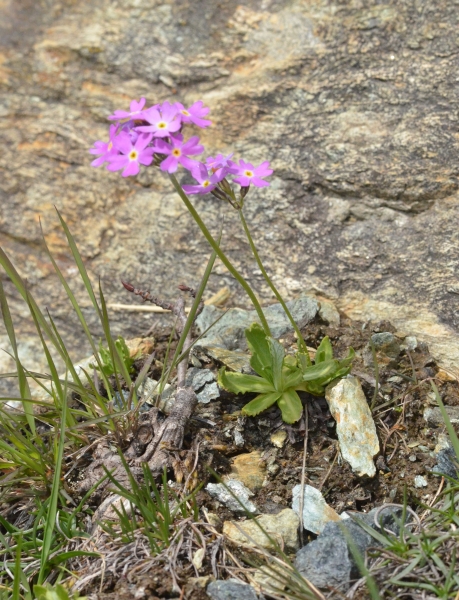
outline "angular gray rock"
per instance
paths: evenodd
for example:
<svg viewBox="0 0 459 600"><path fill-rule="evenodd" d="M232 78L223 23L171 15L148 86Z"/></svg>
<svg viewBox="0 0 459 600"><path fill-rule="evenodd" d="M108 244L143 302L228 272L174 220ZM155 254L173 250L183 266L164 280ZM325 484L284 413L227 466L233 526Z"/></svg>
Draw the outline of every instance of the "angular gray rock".
<svg viewBox="0 0 459 600"><path fill-rule="evenodd" d="M352 516L357 520L349 519L327 523L322 533L314 540L298 551L295 561L295 566L311 583L320 588L328 589L329 587L336 588L343 592L349 588L351 580L360 577L359 572L348 543L346 532L362 556L368 547L379 545L377 541L358 524L359 519L376 530L380 529L375 524L374 520L377 509L373 509L368 514L354 512ZM393 515L400 515L399 510L389 507L380 513L378 520L385 528L389 528L397 534L399 529Z"/></svg>
<svg viewBox="0 0 459 600"><path fill-rule="evenodd" d="M210 305L205 307L195 322L202 334L210 327L205 336L196 343L197 348L220 347L231 351L247 349L245 334L245 329L255 322L260 322L254 310L248 311L240 309L230 309L226 311ZM287 302L287 306L300 329L304 327L313 320L319 310L319 305L316 299L306 295L302 295L295 300ZM264 313L274 338L278 339L293 329L289 320L281 305L277 303L263 308ZM212 327L210 325L219 319Z"/></svg>
<svg viewBox="0 0 459 600"><path fill-rule="evenodd" d="M241 482L235 479L228 479L225 483L225 485L218 483L208 483L205 489L209 494L235 513L243 513L248 512L256 515L259 512L257 506L249 499L255 495Z"/></svg>
<svg viewBox="0 0 459 600"><path fill-rule="evenodd" d="M303 528L316 534L320 534L323 530L326 524L331 521L339 521L340 517L333 508L328 505L319 490L309 485L304 485L303 510ZM296 485L292 490L292 508L300 517L300 507L301 485Z"/></svg>
<svg viewBox="0 0 459 600"><path fill-rule="evenodd" d="M433 355L454 368L459 364L459 346L457 305L459 250L457 239L459 221L457 116L459 108L459 82L457 78L457 6L452 2L424 3L422 9L408 0L389 3L330 0L255 0L251 2L202 0L197 11L194 2L150 0L84 0L55 3L2 2L0 24L0 139L0 244L21 272L40 305L50 308L75 361L91 351L54 275L40 239L39 216L63 272L80 300L96 339L101 330L77 274L52 205L56 204L70 225L93 281L100 277L109 302L137 303L119 284L120 278L172 299L180 282L198 283L209 249L164 175L153 169L144 170L136 180L91 167L88 149L96 139L107 139L107 116L116 108L127 108L130 99L146 96L149 103L171 99L189 104L200 98L210 107L214 128L199 133L210 154L230 152L256 164L269 159L274 169L270 188L250 191L244 207L267 269L287 299L308 290L333 299L342 313L364 321L390 319L400 331L427 342ZM210 229L217 235L224 215L223 245L265 303L273 302L272 294L257 270L235 211L206 196L195 203ZM30 370L44 370L43 354L24 305L8 280L3 281L17 327L21 354ZM151 327L150 315L113 312L113 334L131 337ZM209 296L225 285L231 287L234 303L251 307L233 279L218 263L209 283ZM8 355L0 354L2 371L14 368ZM9 347L4 330L0 335L0 347Z"/></svg>
<svg viewBox="0 0 459 600"><path fill-rule="evenodd" d="M378 360L378 364L388 365L396 361L399 356L401 351L400 344L396 337L391 332L382 332L371 335L371 340ZM366 366L373 366L373 355L371 347L369 343L365 348L363 353L364 361Z"/></svg>
<svg viewBox="0 0 459 600"><path fill-rule="evenodd" d="M202 369L193 367L193 368L188 369L185 384L192 387L196 394L199 403L207 404L212 400L217 398L221 395L216 380L216 376L210 369Z"/></svg>
<svg viewBox="0 0 459 600"><path fill-rule="evenodd" d="M440 426L444 426L444 421L442 413L439 407L435 406L436 407L429 407L425 408L423 415L425 419L429 426L439 427ZM445 406L445 410L452 424L459 424L459 407L455 406Z"/></svg>
<svg viewBox="0 0 459 600"><path fill-rule="evenodd" d="M242 583L237 580L231 579L223 581L218 580L210 583L207 588L206 591L212 600L258 600L258 597L253 587Z"/></svg>
<svg viewBox="0 0 459 600"><path fill-rule="evenodd" d="M433 474L444 475L459 480L459 461L449 438L446 434L439 434L438 442L435 448L435 453L437 462L432 469Z"/></svg>

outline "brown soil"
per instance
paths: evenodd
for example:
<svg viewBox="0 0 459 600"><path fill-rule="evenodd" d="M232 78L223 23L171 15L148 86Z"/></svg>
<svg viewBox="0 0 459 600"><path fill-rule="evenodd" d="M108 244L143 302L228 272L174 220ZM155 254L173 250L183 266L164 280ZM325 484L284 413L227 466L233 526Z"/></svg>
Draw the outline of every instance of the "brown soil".
<svg viewBox="0 0 459 600"><path fill-rule="evenodd" d="M383 451L377 461L377 475L372 479L362 479L353 474L349 466L337 456L338 443L334 423L324 399L302 394L308 409L308 448L305 482L321 489L328 503L339 512L346 510L367 511L386 502L403 502L405 493L411 507L418 510L435 496L441 480L429 473L436 461L431 455L440 430L428 427L422 415L424 409L429 403L428 395L431 391L429 379L435 377L438 369L426 346L421 343L412 353L402 352L398 360L380 365L378 399L373 413ZM184 481L198 447L197 481L205 483L215 480L209 472L209 466L220 475L230 472L231 460L237 455L258 449L268 461L274 449L269 436L278 429L285 429L288 435L283 448L277 450L276 463L278 472L268 476L268 483L258 491L252 499L264 513L276 513L291 505L292 488L301 481L304 438L304 420L289 426L282 422L279 409L274 408L255 418L241 418L241 408L252 396L238 397L223 391L218 401L198 405L194 415L217 424L211 428L203 426L202 421L192 421L185 437L183 448L176 452L177 468L167 476L174 481L179 473ZM208 597L199 581L189 580L199 573L182 557L176 564L175 576L178 583L174 588L170 573L163 562L154 565L140 576L132 571L127 561L122 573L106 570L100 591L101 577L95 577L84 593L101 599L132 600L139 598L185 598L200 600ZM324 335L330 336L337 357L344 357L352 345L357 354L352 371L360 380L370 403L375 392L375 371L364 365L362 353L373 332L396 331L389 323L365 324L344 320L339 328L332 328L318 321L308 326L304 333L308 346L317 347ZM204 508L218 515L222 521L236 517L202 490L196 494L201 516ZM167 331L156 335L156 362L148 375L158 379L169 336ZM445 404L453 406L459 404L459 389L456 381L446 382L436 379ZM236 425L243 428L244 447L234 445L232 432ZM216 575L207 557L198 576ZM414 485L415 475L424 475L428 482L427 488L417 489ZM292 335L281 340L287 349L296 343ZM230 576L230 570L218 570L219 578ZM209 362L203 368L216 369L219 365ZM132 569L138 563L132 555ZM77 476L84 479L83 468ZM141 359L136 365L139 370L143 363ZM226 557L227 565L235 564Z"/></svg>

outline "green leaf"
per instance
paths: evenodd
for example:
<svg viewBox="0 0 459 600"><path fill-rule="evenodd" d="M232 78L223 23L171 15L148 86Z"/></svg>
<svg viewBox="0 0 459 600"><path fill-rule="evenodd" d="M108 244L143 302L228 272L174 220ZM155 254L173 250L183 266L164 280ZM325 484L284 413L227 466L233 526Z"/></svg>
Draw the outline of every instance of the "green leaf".
<svg viewBox="0 0 459 600"><path fill-rule="evenodd" d="M257 376L233 372L227 372L224 366L219 372L218 383L220 386L228 391L238 394L251 392L256 393L267 393L275 391L274 387L265 379Z"/></svg>
<svg viewBox="0 0 459 600"><path fill-rule="evenodd" d="M276 340L270 337L267 338L271 357L272 371L272 380L274 387L277 391L282 392L283 388L283 381L282 372L284 359L285 355L285 351L282 345Z"/></svg>
<svg viewBox="0 0 459 600"><path fill-rule="evenodd" d="M333 359L333 351L331 343L328 336L325 336L317 349L315 357L315 364L316 364L331 360Z"/></svg>
<svg viewBox="0 0 459 600"><path fill-rule="evenodd" d="M252 355L250 363L255 372L272 383L273 382L272 369L272 358L271 351L267 336L263 328L257 323L253 323L250 327L245 330L245 333L248 345Z"/></svg>
<svg viewBox="0 0 459 600"><path fill-rule="evenodd" d="M303 381L311 381L324 378L329 376L339 368L339 361L335 360L328 360L307 368L303 373Z"/></svg>
<svg viewBox="0 0 459 600"><path fill-rule="evenodd" d="M304 382L303 377L303 373L301 369L297 367L294 370L289 367L284 366L284 370L283 377L284 375L283 384L283 390L291 387L297 389L298 386L302 386Z"/></svg>
<svg viewBox="0 0 459 600"><path fill-rule="evenodd" d="M299 420L301 416L303 409L302 403L296 391L292 388L291 388L284 391L278 401L278 405L281 410L282 414L282 419L287 423L293 423Z"/></svg>
<svg viewBox="0 0 459 600"><path fill-rule="evenodd" d="M285 367L290 370L295 371L298 369L298 363L297 359L295 355L286 355L284 359L284 367Z"/></svg>
<svg viewBox="0 0 459 600"><path fill-rule="evenodd" d="M340 360L334 360L325 362L315 366L308 369L310 379L304 381L304 387L298 388L297 386L296 389L303 389L312 394L320 396L324 394L325 386L327 385L336 379L346 376L351 370L351 364L355 354L354 350L351 347L347 358ZM312 369L316 366L325 368L321 375L316 372L317 377L310 377ZM334 364L334 369L329 368L329 364Z"/></svg>
<svg viewBox="0 0 459 600"><path fill-rule="evenodd" d="M301 369L303 372L304 370L312 365L311 360L309 356L309 354L301 353L303 352L298 352L296 356L297 356L298 365Z"/></svg>
<svg viewBox="0 0 459 600"><path fill-rule="evenodd" d="M255 416L261 412L272 406L280 397L282 395L275 391L273 392L261 394L255 398L250 402L243 407L242 413L248 416Z"/></svg>

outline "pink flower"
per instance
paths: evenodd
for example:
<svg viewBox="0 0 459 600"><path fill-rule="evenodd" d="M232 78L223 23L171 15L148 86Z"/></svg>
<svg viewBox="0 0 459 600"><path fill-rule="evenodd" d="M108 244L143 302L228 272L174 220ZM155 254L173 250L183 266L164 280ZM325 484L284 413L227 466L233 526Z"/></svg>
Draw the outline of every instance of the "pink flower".
<svg viewBox="0 0 459 600"><path fill-rule="evenodd" d="M121 120L127 118L135 119L139 119L143 118L145 111L142 110L145 104L146 100L145 98L141 98L138 103L135 99L130 104L130 111L116 110L113 115L111 115L107 118L110 120Z"/></svg>
<svg viewBox="0 0 459 600"><path fill-rule="evenodd" d="M179 113L180 118L183 123L193 123L199 127L204 128L211 125L211 121L201 118L208 114L210 109L207 107L203 107L203 101L197 101L187 109L180 103L174 103Z"/></svg>
<svg viewBox="0 0 459 600"><path fill-rule="evenodd" d="M271 184L261 179L272 174L273 170L269 168L269 161L266 161L257 167L254 167L251 163L247 163L240 159L238 166L234 161L229 161L229 172L238 176L234 180L234 182L239 184L243 187L247 187L252 184L257 187L263 187L268 186Z"/></svg>
<svg viewBox="0 0 459 600"><path fill-rule="evenodd" d="M199 185L184 185L183 190L188 194L206 194L214 190L217 184L224 178L225 174L224 169L220 169L214 173L209 174L207 167L204 163L198 163L196 167L192 171L193 176Z"/></svg>
<svg viewBox="0 0 459 600"><path fill-rule="evenodd" d="M90 163L92 166L97 167L101 166L104 162L108 161L110 157L115 156L119 154L119 150L114 146L114 142L116 135L117 129L117 125L111 125L109 135L109 142L97 141L94 143L94 147L89 150L90 154L101 155Z"/></svg>
<svg viewBox="0 0 459 600"><path fill-rule="evenodd" d="M140 134L135 142L133 142L129 133L125 132L121 132L115 139L115 144L121 154L111 157L107 169L113 171L124 169L122 176L125 177L138 174L140 169L140 164L147 166L151 164L153 160L154 148L147 147L153 137L152 134Z"/></svg>
<svg viewBox="0 0 459 600"><path fill-rule="evenodd" d="M219 154L214 158L209 156L206 160L206 166L215 172L217 170L221 168L227 169L227 172L230 166L231 160L233 152L226 156Z"/></svg>
<svg viewBox="0 0 459 600"><path fill-rule="evenodd" d="M144 132L153 133L154 137L166 137L173 133L178 131L181 127L181 120L175 118L177 114L178 110L175 105L172 105L168 102L164 102L160 108L153 107L144 113L143 118L151 125L137 127L137 131Z"/></svg>
<svg viewBox="0 0 459 600"><path fill-rule="evenodd" d="M156 139L154 146L155 152L169 156L161 163L161 170L171 173L175 172L180 164L190 171L197 165L197 161L189 158L187 156L200 154L204 151L204 147L198 144L199 140L197 136L191 137L187 142L183 143L183 136L180 134L170 135L170 144L161 139Z"/></svg>

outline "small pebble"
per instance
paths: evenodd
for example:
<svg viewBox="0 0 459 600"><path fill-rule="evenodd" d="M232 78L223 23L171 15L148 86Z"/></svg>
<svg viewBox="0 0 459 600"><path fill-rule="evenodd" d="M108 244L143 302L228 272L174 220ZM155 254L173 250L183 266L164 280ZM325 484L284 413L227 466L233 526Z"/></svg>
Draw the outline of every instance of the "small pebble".
<svg viewBox="0 0 459 600"><path fill-rule="evenodd" d="M270 440L273 445L279 448L282 448L287 438L287 432L282 429L270 435Z"/></svg>
<svg viewBox="0 0 459 600"><path fill-rule="evenodd" d="M244 437L243 436L241 432L236 429L234 429L233 434L234 444L238 447L243 447L245 443Z"/></svg>
<svg viewBox="0 0 459 600"><path fill-rule="evenodd" d="M234 512L241 513L247 512L254 513L258 513L258 509L254 503L249 498L255 495L241 482L234 479L229 479L225 485L210 483L205 488L209 494Z"/></svg>
<svg viewBox="0 0 459 600"><path fill-rule="evenodd" d="M403 345L405 349L409 351L413 351L417 348L418 344L417 338L414 336L407 336L404 341Z"/></svg>
<svg viewBox="0 0 459 600"><path fill-rule="evenodd" d="M428 483L424 476L420 476L422 475L417 475L414 479L414 484L416 488L418 488L427 487Z"/></svg>
<svg viewBox="0 0 459 600"><path fill-rule="evenodd" d="M409 456L409 459L411 462L415 462L417 459L416 455L413 454Z"/></svg>

